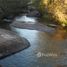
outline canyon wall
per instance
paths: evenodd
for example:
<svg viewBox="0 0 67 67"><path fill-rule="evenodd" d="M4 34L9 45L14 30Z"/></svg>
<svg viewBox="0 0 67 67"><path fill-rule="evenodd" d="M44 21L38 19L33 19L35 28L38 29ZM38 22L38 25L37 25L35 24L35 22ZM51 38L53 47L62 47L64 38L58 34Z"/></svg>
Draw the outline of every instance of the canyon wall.
<svg viewBox="0 0 67 67"><path fill-rule="evenodd" d="M27 3L31 0L0 0L0 19L1 19L6 16L11 15L15 15L22 12L23 10L27 5Z"/></svg>

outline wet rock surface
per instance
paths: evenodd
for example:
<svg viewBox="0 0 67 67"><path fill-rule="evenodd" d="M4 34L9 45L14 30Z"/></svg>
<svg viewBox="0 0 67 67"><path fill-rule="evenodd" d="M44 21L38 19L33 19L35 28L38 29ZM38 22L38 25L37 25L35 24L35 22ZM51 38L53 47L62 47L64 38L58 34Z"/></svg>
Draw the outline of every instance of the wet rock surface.
<svg viewBox="0 0 67 67"><path fill-rule="evenodd" d="M46 31L49 32L54 32L55 30L55 28L50 27L46 25L44 25L41 23L29 23L19 22L15 22L10 25L10 26L23 29L36 30L46 32Z"/></svg>
<svg viewBox="0 0 67 67"><path fill-rule="evenodd" d="M30 2L30 0L10 0L4 1L6 0L0 0L0 20L4 20L2 18L9 16L16 16L20 14L21 13L23 13L23 10L28 6L28 2Z"/></svg>
<svg viewBox="0 0 67 67"><path fill-rule="evenodd" d="M2 58L8 55L12 55L11 54L24 49L25 47L26 49L29 45L29 42L24 38L19 37L21 36L16 35L16 33L6 30L2 29L0 29L0 58Z"/></svg>

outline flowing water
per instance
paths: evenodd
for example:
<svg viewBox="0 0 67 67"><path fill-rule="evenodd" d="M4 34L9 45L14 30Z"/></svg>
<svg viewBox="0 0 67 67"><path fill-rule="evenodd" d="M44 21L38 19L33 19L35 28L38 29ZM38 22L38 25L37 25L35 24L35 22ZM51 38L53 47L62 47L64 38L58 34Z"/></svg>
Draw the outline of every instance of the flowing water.
<svg viewBox="0 0 67 67"><path fill-rule="evenodd" d="M23 29L14 27L10 27L12 31L16 32L19 36L24 37L30 42L30 47L24 50L13 55L7 57L1 60L0 61L0 65L3 67L67 67L67 34L66 30L62 29L57 28L59 29L57 29L51 34L46 31L46 32L39 31L35 30Z"/></svg>

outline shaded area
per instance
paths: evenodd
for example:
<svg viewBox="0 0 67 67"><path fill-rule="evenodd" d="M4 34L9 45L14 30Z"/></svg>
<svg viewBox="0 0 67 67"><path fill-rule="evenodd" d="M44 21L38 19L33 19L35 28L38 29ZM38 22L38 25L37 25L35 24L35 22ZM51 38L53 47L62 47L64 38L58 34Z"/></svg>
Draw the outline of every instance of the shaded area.
<svg viewBox="0 0 67 67"><path fill-rule="evenodd" d="M0 0L0 21L4 19L3 18L10 16L13 16L14 17L26 11L27 13L26 9L27 11L28 2L29 4L30 0Z"/></svg>
<svg viewBox="0 0 67 67"><path fill-rule="evenodd" d="M10 25L12 22L6 22L4 21L0 23L0 28L4 29L11 30Z"/></svg>

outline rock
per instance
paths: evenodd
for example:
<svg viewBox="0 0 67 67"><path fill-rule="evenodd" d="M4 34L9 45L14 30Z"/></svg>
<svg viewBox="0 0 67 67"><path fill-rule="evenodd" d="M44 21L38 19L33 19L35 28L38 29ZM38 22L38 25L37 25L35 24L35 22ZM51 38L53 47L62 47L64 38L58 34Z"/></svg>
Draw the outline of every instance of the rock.
<svg viewBox="0 0 67 67"><path fill-rule="evenodd" d="M13 32L7 30L1 29L0 30L0 58L10 55L24 49L28 47L29 47L29 42L24 38L22 38Z"/></svg>
<svg viewBox="0 0 67 67"><path fill-rule="evenodd" d="M27 15L31 17L33 16L34 17L40 17L40 13L37 11L31 11L33 12L29 12L31 13Z"/></svg>
<svg viewBox="0 0 67 67"><path fill-rule="evenodd" d="M0 18L2 21L2 18L9 16L14 15L14 16L19 14L23 12L24 8L28 5L26 4L31 0L0 0Z"/></svg>

